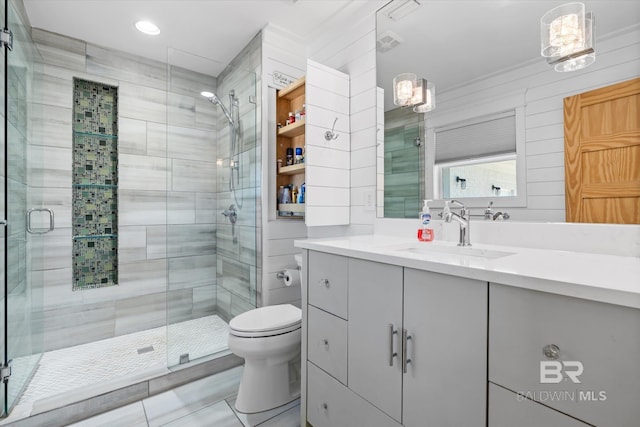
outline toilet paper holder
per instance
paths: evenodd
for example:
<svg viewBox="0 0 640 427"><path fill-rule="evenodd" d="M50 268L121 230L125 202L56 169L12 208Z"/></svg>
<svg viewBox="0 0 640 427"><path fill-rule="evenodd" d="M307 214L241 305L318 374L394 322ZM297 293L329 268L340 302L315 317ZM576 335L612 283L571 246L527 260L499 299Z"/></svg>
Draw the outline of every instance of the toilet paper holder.
<svg viewBox="0 0 640 427"><path fill-rule="evenodd" d="M276 277L279 279L284 279L286 270L283 270L276 273ZM295 270L300 270L302 269L298 266L296 266Z"/></svg>

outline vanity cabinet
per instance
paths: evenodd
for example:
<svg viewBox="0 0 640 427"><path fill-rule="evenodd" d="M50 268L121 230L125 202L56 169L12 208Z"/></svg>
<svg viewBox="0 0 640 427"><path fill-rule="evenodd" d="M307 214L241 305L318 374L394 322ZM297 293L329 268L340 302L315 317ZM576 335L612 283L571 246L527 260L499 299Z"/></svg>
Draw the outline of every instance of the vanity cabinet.
<svg viewBox="0 0 640 427"><path fill-rule="evenodd" d="M455 426L480 425L485 421L486 393L487 284L473 280L356 259L349 259L349 320L348 324L349 348L348 382L350 388L405 426Z"/></svg>
<svg viewBox="0 0 640 427"><path fill-rule="evenodd" d="M307 304L302 303L307 315L303 325L303 351L306 377L303 381L306 385L301 393L306 396L303 411L307 423L315 427L359 426L400 427L398 423L379 409L348 388L347 364L348 342L348 315L347 311L349 258L318 252L308 252L307 267L303 267L303 279L306 283L306 289L302 295L307 295Z"/></svg>
<svg viewBox="0 0 640 427"><path fill-rule="evenodd" d="M315 427L326 426L483 426L486 420L487 360L487 283L309 250L307 266L307 317L305 350L307 367L306 376L306 420Z"/></svg>
<svg viewBox="0 0 640 427"><path fill-rule="evenodd" d="M640 364L638 358L640 351L640 310L609 304L491 283L490 288L489 379L492 383L521 394L536 402L524 401L511 391L511 398L491 399L490 406L489 427L499 427L506 424L499 422L501 413L518 413L523 417L530 411L529 407L547 406L546 411L567 414L586 423L598 426L637 427L640 419ZM548 425L575 426L572 418L565 416L565 422ZM504 408L510 402L510 408Z"/></svg>

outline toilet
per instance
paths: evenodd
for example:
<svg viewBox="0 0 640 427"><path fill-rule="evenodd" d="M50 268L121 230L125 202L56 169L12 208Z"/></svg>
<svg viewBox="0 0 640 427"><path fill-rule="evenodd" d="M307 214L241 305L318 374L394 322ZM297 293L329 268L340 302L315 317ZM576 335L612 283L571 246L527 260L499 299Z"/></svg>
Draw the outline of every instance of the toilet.
<svg viewBox="0 0 640 427"><path fill-rule="evenodd" d="M300 393L301 333L302 313L300 309L290 304L282 304L257 308L238 315L229 322L229 330L228 347L234 354L245 359L245 364L235 405L237 411L248 414L266 411L288 403L298 398ZM294 256L299 269L301 268L302 258L301 253Z"/></svg>
<svg viewBox="0 0 640 427"><path fill-rule="evenodd" d="M231 352L246 360L235 405L236 409L242 413L255 413L269 410L293 401L300 396L301 321L302 315L299 308L289 304L283 304L254 309L236 316L230 321L228 345Z"/></svg>

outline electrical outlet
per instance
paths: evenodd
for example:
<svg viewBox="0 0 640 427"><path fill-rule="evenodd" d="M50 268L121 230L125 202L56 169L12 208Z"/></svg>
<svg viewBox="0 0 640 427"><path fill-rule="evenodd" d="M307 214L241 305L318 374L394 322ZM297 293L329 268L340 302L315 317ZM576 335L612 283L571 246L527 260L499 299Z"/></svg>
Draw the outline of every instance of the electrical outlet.
<svg viewBox="0 0 640 427"><path fill-rule="evenodd" d="M364 194L364 210L367 211L374 211L376 207L375 192L375 190L365 190L363 194Z"/></svg>

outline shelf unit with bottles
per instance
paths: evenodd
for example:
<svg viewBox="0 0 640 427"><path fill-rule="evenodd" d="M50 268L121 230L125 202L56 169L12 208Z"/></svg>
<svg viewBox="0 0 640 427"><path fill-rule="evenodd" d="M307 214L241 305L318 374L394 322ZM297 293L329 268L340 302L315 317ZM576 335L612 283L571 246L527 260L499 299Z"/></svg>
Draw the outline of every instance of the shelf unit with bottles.
<svg viewBox="0 0 640 427"><path fill-rule="evenodd" d="M276 188L275 194L278 199L277 208L277 218L291 218L304 219L305 209L304 203L280 203L281 187L291 186L290 195L292 202L298 202L293 199L294 188L296 194L301 191L301 187L305 182L305 163L295 163L295 157L296 148L301 149L304 156L306 121L303 113L305 106L305 76L277 92L276 121L279 125L277 130L276 157L279 165L276 174ZM292 123L287 124L291 112L295 118L296 112L300 112L300 116ZM287 161L287 149L292 149L293 157L289 165Z"/></svg>

